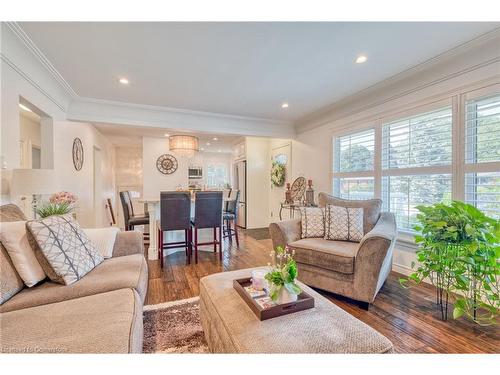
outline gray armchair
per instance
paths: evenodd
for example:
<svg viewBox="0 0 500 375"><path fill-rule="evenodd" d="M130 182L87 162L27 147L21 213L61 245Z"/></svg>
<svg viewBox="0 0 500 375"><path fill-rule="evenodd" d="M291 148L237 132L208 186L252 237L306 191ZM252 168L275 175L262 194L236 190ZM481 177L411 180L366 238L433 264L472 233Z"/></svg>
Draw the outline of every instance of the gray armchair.
<svg viewBox="0 0 500 375"><path fill-rule="evenodd" d="M340 199L320 192L319 197L319 205L333 204L338 206L351 207L363 207L364 217L363 225L365 234L360 243L344 241L334 241L321 238L307 238L301 239L301 219L293 219L270 224L269 228L274 247L279 246L288 246L294 250L299 274L298 279L308 285L348 297L361 302L362 306L367 309L372 302L391 271L393 250L397 232L394 214L386 212L380 212L382 203L379 199L357 201Z"/></svg>

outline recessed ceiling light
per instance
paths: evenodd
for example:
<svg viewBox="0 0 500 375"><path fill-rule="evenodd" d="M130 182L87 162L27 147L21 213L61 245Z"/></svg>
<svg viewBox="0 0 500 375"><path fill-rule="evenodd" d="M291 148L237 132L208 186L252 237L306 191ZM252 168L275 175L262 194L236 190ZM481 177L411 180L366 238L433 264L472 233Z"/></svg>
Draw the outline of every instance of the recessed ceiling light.
<svg viewBox="0 0 500 375"><path fill-rule="evenodd" d="M215 137L214 136L213 141L217 141L218 139L219 138Z"/></svg>
<svg viewBox="0 0 500 375"><path fill-rule="evenodd" d="M169 137L171 135L167 133L164 134L165 137Z"/></svg>
<svg viewBox="0 0 500 375"><path fill-rule="evenodd" d="M204 150L203 146L202 148L200 148L201 151L205 151Z"/></svg>
<svg viewBox="0 0 500 375"><path fill-rule="evenodd" d="M284 109L289 107L289 104L288 103L284 103L280 106L283 108L284 108Z"/></svg>
<svg viewBox="0 0 500 375"><path fill-rule="evenodd" d="M218 151L219 153L223 151L219 149Z"/></svg>
<svg viewBox="0 0 500 375"><path fill-rule="evenodd" d="M358 64L359 64L363 63L367 61L367 57L365 55L361 55L359 56L358 56L355 62Z"/></svg>
<svg viewBox="0 0 500 375"><path fill-rule="evenodd" d="M209 146L210 146L210 142L206 142L206 145Z"/></svg>
<svg viewBox="0 0 500 375"><path fill-rule="evenodd" d="M19 102L19 107L24 110L29 112L33 112L31 109L24 105L20 103Z"/></svg>
<svg viewBox="0 0 500 375"><path fill-rule="evenodd" d="M124 85L128 85L129 84L129 80L127 78L123 77L121 79L120 77L118 81L120 81L118 82Z"/></svg>

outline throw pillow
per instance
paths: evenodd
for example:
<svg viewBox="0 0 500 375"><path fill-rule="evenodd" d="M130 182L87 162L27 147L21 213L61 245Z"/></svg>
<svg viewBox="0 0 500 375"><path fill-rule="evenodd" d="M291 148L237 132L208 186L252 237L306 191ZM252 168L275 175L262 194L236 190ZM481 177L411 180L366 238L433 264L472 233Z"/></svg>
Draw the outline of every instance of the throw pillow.
<svg viewBox="0 0 500 375"><path fill-rule="evenodd" d="M343 207L331 205L327 205L325 208L325 239L330 240L335 240L360 242L364 235L363 226L363 208L359 208Z"/></svg>
<svg viewBox="0 0 500 375"><path fill-rule="evenodd" d="M52 281L68 285L73 283L79 280L104 260L99 253L94 244L90 241L85 233L71 215L64 215L62 216L52 216L39 220L28 221L26 225L29 233L36 244L35 250L38 260L42 259L41 264L49 277Z"/></svg>
<svg viewBox="0 0 500 375"><path fill-rule="evenodd" d="M324 237L325 233L325 228L324 211L322 208L314 207L300 207L301 219L301 226L302 230L301 237L304 238L320 237Z"/></svg>
<svg viewBox="0 0 500 375"><path fill-rule="evenodd" d="M4 222L0 224L0 240L5 248L17 272L27 287L31 287L46 278L46 274L39 263L31 246L27 238L26 225L26 221L15 221L11 222Z"/></svg>
<svg viewBox="0 0 500 375"><path fill-rule="evenodd" d="M23 281L20 277L13 264L4 246L0 243L0 305L8 300L23 289L25 285Z"/></svg>
<svg viewBox="0 0 500 375"><path fill-rule="evenodd" d="M98 250L101 255L106 259L112 257L115 242L117 234L121 230L116 227L105 227L103 228L83 228L83 230L90 240L95 246Z"/></svg>

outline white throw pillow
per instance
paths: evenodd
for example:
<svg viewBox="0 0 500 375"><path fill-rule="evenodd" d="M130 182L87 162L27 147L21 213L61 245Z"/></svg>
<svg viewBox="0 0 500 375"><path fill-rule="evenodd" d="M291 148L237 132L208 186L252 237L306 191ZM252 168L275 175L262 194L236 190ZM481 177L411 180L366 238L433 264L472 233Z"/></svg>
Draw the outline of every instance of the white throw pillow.
<svg viewBox="0 0 500 375"><path fill-rule="evenodd" d="M325 228L324 209L317 207L300 207L301 219L301 227L302 229L301 238L313 238L324 237L325 233Z"/></svg>
<svg viewBox="0 0 500 375"><path fill-rule="evenodd" d="M26 225L26 221L15 221L13 222L4 222L0 223L0 240L6 249L13 264L24 283L29 287L33 286L46 278L46 274L37 260L34 251L30 245L27 236Z"/></svg>
<svg viewBox="0 0 500 375"><path fill-rule="evenodd" d="M325 239L330 240L335 240L360 242L364 235L363 226L363 208L356 208L327 205L325 208Z"/></svg>
<svg viewBox="0 0 500 375"><path fill-rule="evenodd" d="M101 255L106 259L112 257L113 250L117 234L121 230L117 227L105 227L103 228L83 228L84 233L85 232L89 239L95 246Z"/></svg>

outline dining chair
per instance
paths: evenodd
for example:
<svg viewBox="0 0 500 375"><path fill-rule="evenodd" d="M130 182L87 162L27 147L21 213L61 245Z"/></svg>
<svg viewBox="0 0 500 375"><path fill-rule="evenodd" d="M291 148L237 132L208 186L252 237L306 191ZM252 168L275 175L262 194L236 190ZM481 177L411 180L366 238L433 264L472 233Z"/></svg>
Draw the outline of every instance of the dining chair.
<svg viewBox="0 0 500 375"><path fill-rule="evenodd" d="M240 191L238 190L232 190L228 202L227 200L226 209L223 213L223 219L224 229L223 227L224 238L228 238L232 243L232 238L234 235L236 242L237 246L239 247L239 240L237 227L236 223L238 215L238 211ZM233 229L232 224L234 227Z"/></svg>
<svg viewBox="0 0 500 375"><path fill-rule="evenodd" d="M133 215L132 202L130 198L130 192L126 191L121 191L119 193L123 211L124 217L125 231L129 231L134 230L135 226L145 225L149 225L149 215ZM148 235L146 232L144 235Z"/></svg>
<svg viewBox="0 0 500 375"><path fill-rule="evenodd" d="M168 191L160 193L160 220L157 220L156 225L158 232L158 251L162 269L163 267L163 250L183 247L185 248L187 263L189 264L191 259L192 247L191 210L191 200L189 192ZM170 242L164 242L164 233L170 231L179 231L184 229L184 241Z"/></svg>
<svg viewBox="0 0 500 375"><path fill-rule="evenodd" d="M213 244L215 253L217 250L217 245L219 245L219 257L222 261L222 249L223 245L222 228L222 191L206 191L202 192L197 192L195 196L195 214L192 223L194 231L194 240L195 262L196 264L198 261L198 246L205 245L209 245ZM201 243L198 242L198 229L213 228L213 241ZM219 233L219 240L217 240L217 229Z"/></svg>

